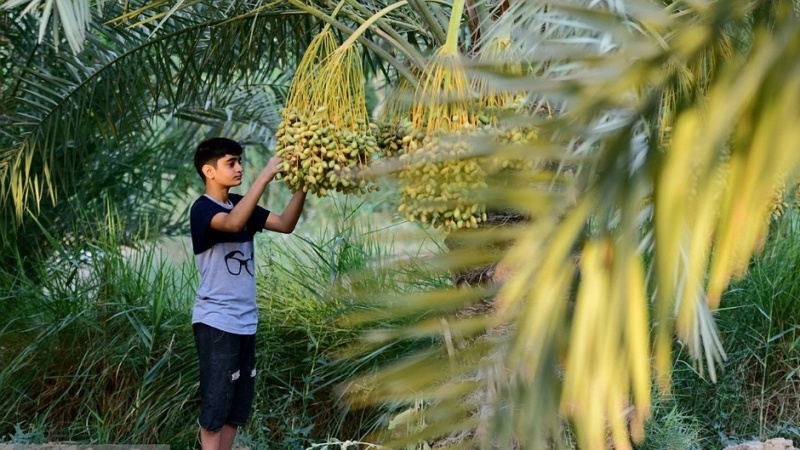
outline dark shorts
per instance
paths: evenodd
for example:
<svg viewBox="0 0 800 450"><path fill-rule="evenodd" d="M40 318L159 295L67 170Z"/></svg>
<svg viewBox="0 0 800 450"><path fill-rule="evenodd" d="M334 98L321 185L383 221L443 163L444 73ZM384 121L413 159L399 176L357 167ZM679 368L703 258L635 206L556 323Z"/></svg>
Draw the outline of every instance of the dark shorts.
<svg viewBox="0 0 800 450"><path fill-rule="evenodd" d="M200 388L202 405L198 422L201 427L210 432L219 431L225 423L239 426L244 425L249 417L251 411L254 395L255 361L255 335L239 335L226 332L201 323L197 323L192 326L199 358Z"/></svg>

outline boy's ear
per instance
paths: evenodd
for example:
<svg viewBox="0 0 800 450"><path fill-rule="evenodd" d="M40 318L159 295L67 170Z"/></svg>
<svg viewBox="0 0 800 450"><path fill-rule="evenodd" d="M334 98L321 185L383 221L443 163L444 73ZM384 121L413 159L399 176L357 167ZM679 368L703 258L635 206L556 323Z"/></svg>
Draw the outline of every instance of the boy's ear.
<svg viewBox="0 0 800 450"><path fill-rule="evenodd" d="M206 164L202 167L202 171L206 178L207 179L213 179L212 175L214 174L215 170L215 168L210 164Z"/></svg>

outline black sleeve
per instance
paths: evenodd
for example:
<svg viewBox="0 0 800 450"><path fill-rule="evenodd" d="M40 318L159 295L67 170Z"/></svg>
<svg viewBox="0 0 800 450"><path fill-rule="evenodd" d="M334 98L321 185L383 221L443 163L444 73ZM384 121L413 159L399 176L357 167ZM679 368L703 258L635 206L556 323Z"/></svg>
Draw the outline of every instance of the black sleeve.
<svg viewBox="0 0 800 450"><path fill-rule="evenodd" d="M220 212L226 212L224 208L202 195L193 205L190 212L190 228L194 255L202 253L210 248L211 244L208 238L208 232L212 218Z"/></svg>
<svg viewBox="0 0 800 450"><path fill-rule="evenodd" d="M253 230L253 233L260 232L264 229L266 224L266 220L270 213L270 211L260 206L256 205L256 206L248 222L248 227Z"/></svg>
<svg viewBox="0 0 800 450"><path fill-rule="evenodd" d="M246 227L247 232L252 238L255 234L264 230L267 217L270 213L270 211L258 205L256 205L247 222ZM230 193L229 197L234 205L237 205L243 197L242 195Z"/></svg>

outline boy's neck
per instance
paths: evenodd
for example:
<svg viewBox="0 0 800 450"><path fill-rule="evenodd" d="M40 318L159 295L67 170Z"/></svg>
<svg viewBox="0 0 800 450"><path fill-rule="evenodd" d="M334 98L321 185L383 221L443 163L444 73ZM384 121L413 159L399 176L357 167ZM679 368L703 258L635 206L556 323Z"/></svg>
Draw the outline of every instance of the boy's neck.
<svg viewBox="0 0 800 450"><path fill-rule="evenodd" d="M214 199L224 204L227 204L229 200L228 195L229 188L220 186L213 183L206 183L206 190L205 194Z"/></svg>

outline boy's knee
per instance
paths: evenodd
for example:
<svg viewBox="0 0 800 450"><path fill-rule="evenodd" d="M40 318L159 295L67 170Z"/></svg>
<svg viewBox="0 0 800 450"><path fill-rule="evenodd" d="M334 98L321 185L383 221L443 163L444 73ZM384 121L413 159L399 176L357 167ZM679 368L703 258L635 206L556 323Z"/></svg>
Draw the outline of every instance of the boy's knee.
<svg viewBox="0 0 800 450"><path fill-rule="evenodd" d="M211 419L204 419L201 414L201 418L197 422L200 428L207 433L215 434L221 431L224 425L224 421L218 421Z"/></svg>

